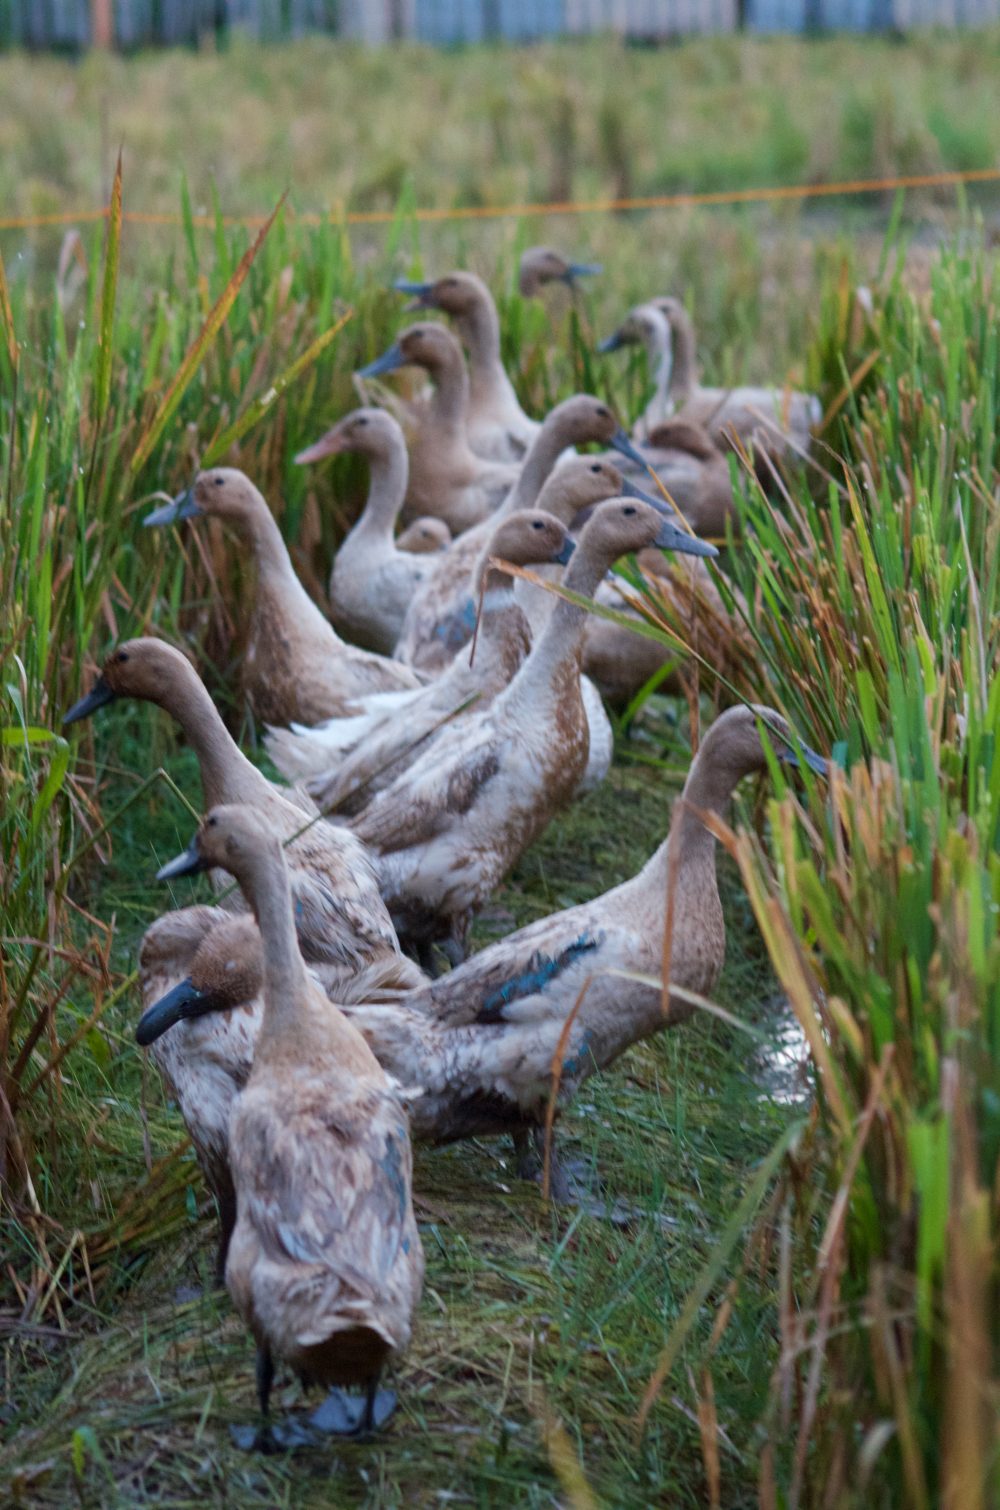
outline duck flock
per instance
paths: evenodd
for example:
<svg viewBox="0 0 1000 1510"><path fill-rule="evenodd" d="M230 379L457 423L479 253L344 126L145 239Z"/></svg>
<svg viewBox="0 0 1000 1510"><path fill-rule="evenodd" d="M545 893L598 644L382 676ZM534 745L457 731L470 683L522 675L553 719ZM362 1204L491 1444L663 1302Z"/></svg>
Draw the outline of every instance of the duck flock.
<svg viewBox="0 0 1000 1510"><path fill-rule="evenodd" d="M659 297L634 308L603 349L641 342L649 357L655 395L630 435L600 398L574 395L538 422L524 414L501 362L498 313L486 284L468 272L397 286L419 311L442 311L450 324L420 319L357 376L366 384L402 366L423 368L428 385L409 399L385 390L383 407L356 408L296 460L305 465L348 451L368 459L371 489L362 515L341 546L330 578L331 623L301 585L267 501L242 471L213 467L144 521L153 527L212 516L227 522L256 567L242 689L287 786L271 782L239 750L190 660L153 636L121 643L65 722L81 720L116 698L145 698L173 715L199 759L205 815L188 851L159 871L161 881L209 869L218 883L219 902L166 912L145 933L139 962L144 1009L137 1031L179 1107L220 1214L219 1272L255 1339L261 1422L246 1439L265 1450L333 1433L366 1434L382 1426L395 1400L379 1381L410 1339L422 1287L424 1257L412 1207L412 1144L508 1134L522 1174L539 1171L547 1117L632 1044L684 1019L716 983L726 946L711 824L742 777L776 759L826 769L772 709L737 704L721 714L702 739L665 839L638 874L609 892L535 922L469 956L468 925L557 812L604 780L613 752L607 705L623 707L665 662L663 646L587 611L585 599L627 610L611 568L631 555L668 595L683 573L725 613L710 567L733 505L727 447L763 463L808 450L816 400L780 389L708 390L697 383L693 325L679 300ZM272 1422L267 1405L277 1363L330 1392L309 1418ZM524 254L521 291L595 272L543 247ZM659 987L669 893L669 999ZM564 1193L560 1164L551 1154L551 1190Z"/></svg>

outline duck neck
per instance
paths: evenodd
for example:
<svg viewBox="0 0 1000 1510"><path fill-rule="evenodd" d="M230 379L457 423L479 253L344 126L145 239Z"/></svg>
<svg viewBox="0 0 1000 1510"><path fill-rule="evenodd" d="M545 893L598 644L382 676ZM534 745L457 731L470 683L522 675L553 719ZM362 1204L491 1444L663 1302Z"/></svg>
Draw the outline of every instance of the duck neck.
<svg viewBox="0 0 1000 1510"><path fill-rule="evenodd" d="M219 804L251 802L271 793L268 782L243 754L230 735L206 688L194 669L189 667L182 679L164 683L158 702L180 725L199 761L206 810Z"/></svg>
<svg viewBox="0 0 1000 1510"><path fill-rule="evenodd" d="M256 855L241 880L255 915L263 943L264 963L264 1018L259 1043L296 1036L303 1030L302 1003L308 991L308 982L296 934L288 869L281 849L276 852L265 850Z"/></svg>
<svg viewBox="0 0 1000 1510"><path fill-rule="evenodd" d="M516 664L523 655L527 626L515 598L515 584L510 575L495 568L489 568L481 575L477 607L481 604L475 638L475 651L471 666L484 678L488 678L496 666L508 663L511 655L517 652Z"/></svg>
<svg viewBox="0 0 1000 1510"><path fill-rule="evenodd" d="M584 632L588 615L586 609L558 596L554 607L518 679L524 689L534 689L546 683L553 684L567 671L580 665ZM588 598L593 597L610 563L603 556L599 559L587 550L585 540L577 549L563 578L562 585L570 591Z"/></svg>
<svg viewBox="0 0 1000 1510"><path fill-rule="evenodd" d="M432 367L428 368L434 387L431 409L437 430L464 442L469 400L469 380L464 361L457 354L438 362Z"/></svg>
<svg viewBox="0 0 1000 1510"><path fill-rule="evenodd" d="M673 370L673 354L670 325L665 316L652 323L646 338L647 359L654 378L654 393L644 413L647 430L653 428L665 419L671 408L671 381Z"/></svg>
<svg viewBox="0 0 1000 1510"><path fill-rule="evenodd" d="M362 538L384 544L393 544L394 528L404 500L408 483L408 458L405 444L400 436L394 435L384 449L370 455L370 477L368 497L362 514L349 534L357 540Z"/></svg>
<svg viewBox="0 0 1000 1510"><path fill-rule="evenodd" d="M470 405L477 412L498 410L506 406L514 396L512 386L501 361L500 331L498 315L491 296L484 289L481 296L456 322L460 336L469 353Z"/></svg>
<svg viewBox="0 0 1000 1510"><path fill-rule="evenodd" d="M715 887L715 836L703 821L702 814L713 813L721 817L725 812L735 787L745 772L726 760L709 731L692 764L679 800L681 805L670 839L662 844L649 865L666 875L669 845L677 844L681 877L701 872Z"/></svg>
<svg viewBox="0 0 1000 1510"><path fill-rule="evenodd" d="M320 626L331 636L336 637L328 621L306 591L295 572L288 550L277 524L264 500L260 498L253 509L242 518L242 526L251 546L257 570L258 609L265 605L273 610L267 617L282 621L290 621L303 630L309 625Z"/></svg>
<svg viewBox="0 0 1000 1510"><path fill-rule="evenodd" d="M501 508L493 513L492 522L494 526L502 518L521 510L534 507L545 484L567 444L558 425L546 422L538 433L527 454L516 483Z"/></svg>
<svg viewBox="0 0 1000 1510"><path fill-rule="evenodd" d="M669 376L669 396L675 405L681 405L690 399L696 386L696 340L693 322L686 309L678 308L672 312L669 320L672 349L672 369Z"/></svg>

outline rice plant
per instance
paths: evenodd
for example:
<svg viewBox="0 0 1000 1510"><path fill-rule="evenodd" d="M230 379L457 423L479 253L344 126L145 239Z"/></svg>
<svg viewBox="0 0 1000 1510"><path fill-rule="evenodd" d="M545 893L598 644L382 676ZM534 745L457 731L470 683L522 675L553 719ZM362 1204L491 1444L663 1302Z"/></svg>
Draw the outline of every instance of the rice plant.
<svg viewBox="0 0 1000 1510"><path fill-rule="evenodd" d="M499 1157L482 1149L420 1161L435 1296L414 1360L414 1404L401 1451L386 1447L343 1486L345 1504L457 1488L471 1472L481 1503L599 1495L606 1502L830 1504L986 1506L997 1498L996 1172L1000 1155L1000 690L1000 619L995 268L978 233L933 261L926 292L913 293L892 240L862 289L846 255L819 257L806 366L828 416L814 467L779 470L766 489L735 460L741 525L719 586L739 625L723 688L710 672L715 625L698 606L672 617L655 586L631 575L651 632L669 638L692 669L686 706L645 700L611 789L530 854L498 904L520 921L628 872L635 855L615 831L618 815L634 803L643 835L658 822L712 700L742 697L773 704L836 763L828 785L780 776L721 833L733 946L723 999L761 1025L776 981L811 1048L816 1097L812 1109L760 1108L743 1054L714 1023L641 1050L599 1084L570 1129L624 1189L642 1192L642 1214L623 1232L581 1213L567 1221L519 1198ZM175 1119L148 1084L128 1037L136 939L159 905L148 884L154 857L188 834L192 762L152 709L123 709L70 745L58 721L111 641L149 628L195 650L235 729L243 725L226 673L239 651L242 561L220 531L152 540L138 527L146 498L182 488L200 462L224 456L252 473L273 506L316 597L363 488L355 468L338 474L337 502L288 459L353 402L352 370L386 342L401 318L388 279L429 252L403 205L376 259L360 265L343 227L296 224L281 205L261 231L197 227L185 192L180 238L139 252L118 214L129 187L118 171L106 223L90 230L41 294L25 276L0 279L0 670L0 889L0 1170L5 1208L3 1304L20 1329L8 1368L35 1381L50 1418L12 1452L10 1495L59 1504L74 1492L131 1504L154 1494L138 1465L147 1426L171 1432L170 1503L199 1483L196 1443L246 1386L233 1322L207 1294L173 1305L167 1276L180 1253L198 1264L201 1188ZM528 403L538 410L580 384L605 390L624 413L639 408L643 372L594 361L595 315L583 307L556 318L508 293L501 300L509 360ZM267 1465L257 1483L214 1431L210 1472L257 1504L295 1493L295 1468ZM710 316L740 301L708 272L696 287L709 320L708 360L739 366ZM120 1303L149 1328L139 1349L111 1315ZM440 1447L468 1419L477 1429L466 1460ZM116 1396L115 1374L141 1399L151 1373L159 1393L147 1407ZM633 295L632 271L600 297L607 312ZM103 1402L92 1420L74 1416L88 1387ZM73 1348L68 1373L45 1350Z"/></svg>

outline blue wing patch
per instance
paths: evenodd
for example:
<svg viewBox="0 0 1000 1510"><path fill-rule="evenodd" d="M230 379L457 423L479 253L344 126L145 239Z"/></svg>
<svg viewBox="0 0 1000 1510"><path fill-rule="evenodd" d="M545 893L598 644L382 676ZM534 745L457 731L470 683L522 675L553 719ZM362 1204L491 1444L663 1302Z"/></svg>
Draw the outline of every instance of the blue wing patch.
<svg viewBox="0 0 1000 1510"><path fill-rule="evenodd" d="M583 933L555 957L539 952L532 956L526 969L512 977L485 998L475 1020L483 1024L502 1020L504 1009L516 1000L544 991L551 982L583 955L596 950L603 940L603 935L590 936Z"/></svg>

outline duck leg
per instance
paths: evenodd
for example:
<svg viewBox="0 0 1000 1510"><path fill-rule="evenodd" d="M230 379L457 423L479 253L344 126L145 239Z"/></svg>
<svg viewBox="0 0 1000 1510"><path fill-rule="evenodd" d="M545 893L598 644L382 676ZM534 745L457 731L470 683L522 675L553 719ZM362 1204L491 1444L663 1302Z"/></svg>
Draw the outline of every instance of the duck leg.
<svg viewBox="0 0 1000 1510"><path fill-rule="evenodd" d="M214 1191L218 1207L220 1230L216 1258L215 1278L218 1287L224 1287L227 1256L237 1214L235 1190L227 1170L225 1177L218 1180Z"/></svg>
<svg viewBox="0 0 1000 1510"><path fill-rule="evenodd" d="M272 1432L269 1413L270 1395L274 1378L274 1363L269 1347L265 1344L260 1344L257 1349L256 1358L256 1386L261 1415L261 1423L253 1443L255 1449L269 1455L279 1449Z"/></svg>
<svg viewBox="0 0 1000 1510"><path fill-rule="evenodd" d="M559 1153L553 1128L549 1161L549 1198L557 1205L579 1205L589 1210L593 1205L593 1193L586 1181L573 1169L569 1167ZM520 1128L512 1133L518 1178L542 1184L545 1165L545 1130L541 1125L530 1128Z"/></svg>

